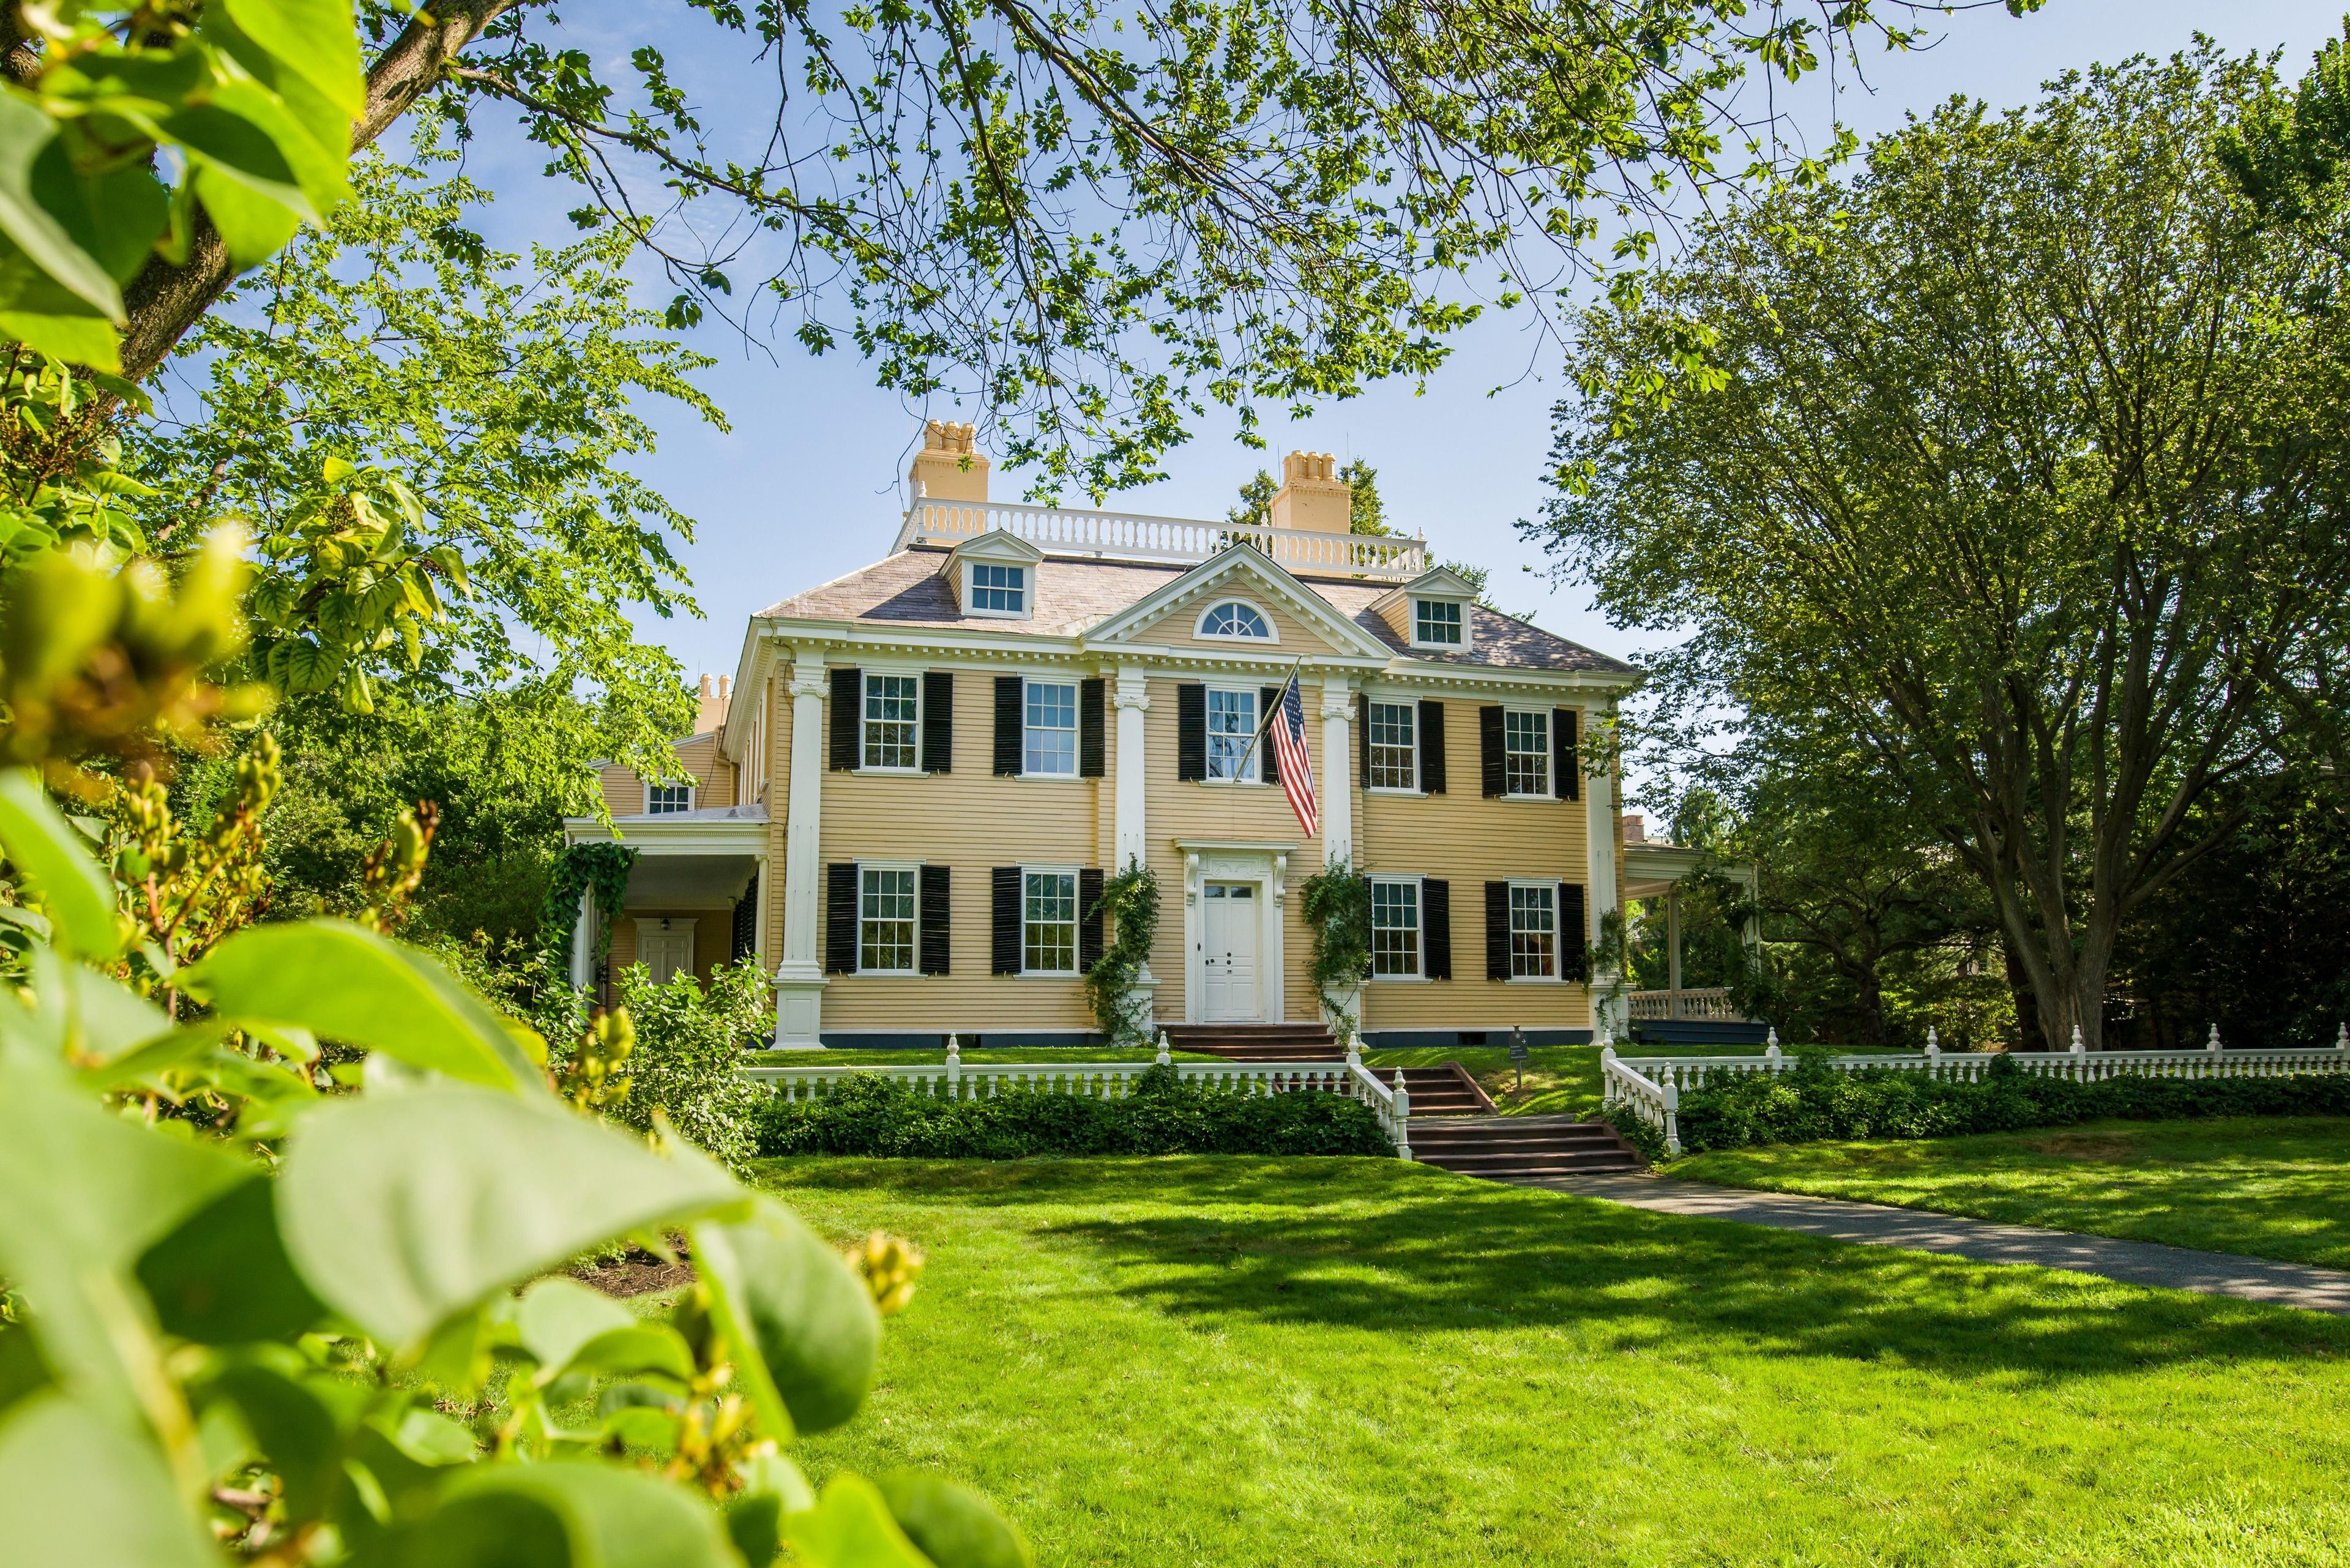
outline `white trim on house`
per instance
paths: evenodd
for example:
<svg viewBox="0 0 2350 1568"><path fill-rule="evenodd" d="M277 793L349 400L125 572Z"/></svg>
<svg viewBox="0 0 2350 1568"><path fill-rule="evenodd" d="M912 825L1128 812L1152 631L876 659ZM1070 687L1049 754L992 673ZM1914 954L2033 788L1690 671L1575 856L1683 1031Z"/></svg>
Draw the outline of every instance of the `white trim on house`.
<svg viewBox="0 0 2350 1568"><path fill-rule="evenodd" d="M963 616L1020 621L1033 620L1037 590L1037 567L1045 557L1042 549L1000 527L964 540L952 548L942 569ZM981 607L976 568L983 566L1015 570L1019 575L1019 607ZM991 585L994 591L1007 591L1003 585Z"/></svg>
<svg viewBox="0 0 2350 1568"><path fill-rule="evenodd" d="M1082 681L1086 677L1076 673L1030 673L1021 674L1021 767L1019 779L1060 782L1078 781L1083 777L1083 704ZM1039 685L1066 688L1070 694L1070 723L1066 732L1070 738L1069 766L1066 772L1035 771L1030 768L1031 691Z"/></svg>
<svg viewBox="0 0 2350 1568"><path fill-rule="evenodd" d="M1533 706L1521 703L1503 703L1504 771L1504 791L1498 800L1555 801L1565 798L1557 777L1554 710L1548 706ZM1539 755L1546 785L1543 792L1515 791L1508 786L1508 758L1513 754L1521 756ZM1542 728L1542 743L1537 752L1511 752L1509 745L1509 720L1512 715L1539 719Z"/></svg>
<svg viewBox="0 0 2350 1568"><path fill-rule="evenodd" d="M1366 978L1370 981L1383 984L1424 982L1428 981L1426 943L1427 923L1424 896L1424 875L1378 873L1368 878L1373 887L1371 940L1373 954L1377 952L1377 888L1381 885L1408 886L1412 888L1413 931L1415 947L1413 971L1408 974L1385 974L1378 972L1375 960L1373 972Z"/></svg>
<svg viewBox="0 0 2350 1568"><path fill-rule="evenodd" d="M1549 899L1551 920L1551 954L1549 970L1546 973L1522 975L1513 973L1505 982L1513 984L1563 984L1565 934L1561 929L1562 911L1558 878L1512 877L1505 880L1513 893L1520 889L1543 892ZM1515 900L1512 898L1507 911L1512 923L1508 933L1512 939L1512 963L1514 970Z"/></svg>
<svg viewBox="0 0 2350 1568"><path fill-rule="evenodd" d="M898 859L859 860L854 862L857 867L856 947L857 968L851 972L859 977L899 979L920 976L921 920L920 901L920 861ZM869 871L910 874L913 878L906 968L900 969L867 969L864 963L865 951L864 932L867 922L865 905L865 876Z"/></svg>
<svg viewBox="0 0 2350 1568"><path fill-rule="evenodd" d="M1257 592L1323 639L1336 654L1375 659L1383 665L1393 657L1393 651L1260 552L1243 543L1236 543L1087 630L1083 639L1089 645L1118 643L1136 628L1209 595L1220 599L1239 597L1222 586L1237 577L1253 582ZM1186 650L1170 649L1167 653L1177 658ZM1234 639L1236 648L1249 645Z"/></svg>
<svg viewBox="0 0 2350 1568"><path fill-rule="evenodd" d="M1018 978L1073 979L1082 974L1081 948L1085 912L1081 907L1082 894L1081 867L1075 865L1023 863L1018 867L1021 878L1020 890L1019 935L1022 965ZM1029 922L1028 917L1027 881L1031 876L1066 877L1070 882L1072 918L1069 923L1071 967L1065 970L1039 970L1027 967Z"/></svg>
<svg viewBox="0 0 2350 1568"><path fill-rule="evenodd" d="M1280 645L1281 639L1278 628L1273 617L1261 606L1245 597L1227 595L1217 597L1202 607L1194 622L1193 635L1198 638L1247 644ZM1248 610L1256 616L1264 629L1263 635L1240 632L1211 631L1206 625L1209 617L1228 606Z"/></svg>

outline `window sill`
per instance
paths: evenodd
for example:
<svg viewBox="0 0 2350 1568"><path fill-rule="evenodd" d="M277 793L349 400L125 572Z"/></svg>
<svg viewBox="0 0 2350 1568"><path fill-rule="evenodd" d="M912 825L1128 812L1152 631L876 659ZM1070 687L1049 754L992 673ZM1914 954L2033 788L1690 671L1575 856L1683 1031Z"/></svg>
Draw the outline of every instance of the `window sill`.
<svg viewBox="0 0 2350 1568"><path fill-rule="evenodd" d="M1571 982L1555 976L1512 976L1505 983L1516 985L1546 986L1562 986Z"/></svg>
<svg viewBox="0 0 2350 1568"><path fill-rule="evenodd" d="M1433 983L1431 978L1424 975L1375 975L1370 977L1369 983L1380 985L1421 985Z"/></svg>
<svg viewBox="0 0 2350 1568"><path fill-rule="evenodd" d="M1073 783L1083 782L1085 775L1078 773L1059 774L1055 773L1024 773L1016 774L998 775L1014 778L1021 782Z"/></svg>
<svg viewBox="0 0 2350 1568"><path fill-rule="evenodd" d="M1195 782L1215 788L1267 788L1266 781L1258 779L1223 778L1206 778Z"/></svg>
<svg viewBox="0 0 2350 1568"><path fill-rule="evenodd" d="M1018 975L1003 977L1028 980L1067 981L1082 978L1079 971L1023 971Z"/></svg>
<svg viewBox="0 0 2350 1568"><path fill-rule="evenodd" d="M923 978L918 971L866 971L861 969L851 972L842 978L908 979Z"/></svg>
<svg viewBox="0 0 2350 1568"><path fill-rule="evenodd" d="M921 777L931 776L928 771L918 766L860 766L847 771L861 776L889 777Z"/></svg>
<svg viewBox="0 0 2350 1568"><path fill-rule="evenodd" d="M1484 797L1506 803L1527 804L1557 804L1560 798L1553 794L1505 794L1499 796Z"/></svg>
<svg viewBox="0 0 2350 1568"><path fill-rule="evenodd" d="M1430 798L1432 793L1422 789L1394 786L1365 785L1364 790L1365 794L1399 798Z"/></svg>

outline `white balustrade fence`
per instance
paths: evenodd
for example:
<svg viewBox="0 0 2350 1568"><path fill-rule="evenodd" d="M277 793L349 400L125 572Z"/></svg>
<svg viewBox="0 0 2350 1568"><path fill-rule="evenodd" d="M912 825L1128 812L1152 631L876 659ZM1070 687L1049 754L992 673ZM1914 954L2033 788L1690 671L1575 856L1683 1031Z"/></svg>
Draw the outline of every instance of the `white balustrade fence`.
<svg viewBox="0 0 2350 1568"><path fill-rule="evenodd" d="M1745 1022L1743 1015L1732 1003L1726 987L1629 992L1627 996L1630 1018L1636 1022L1699 1021Z"/></svg>
<svg viewBox="0 0 2350 1568"><path fill-rule="evenodd" d="M909 510L894 547L900 550L918 544L951 545L991 531L1005 530L1051 553L1112 558L1193 562L1204 560L1236 542L1245 541L1286 568L1401 581L1419 576L1428 568L1426 546L1420 539L1291 529L1011 503L967 502L922 498Z"/></svg>
<svg viewBox="0 0 2350 1568"><path fill-rule="evenodd" d="M2087 1083L2136 1075L2191 1079L2273 1077L2319 1074L2350 1074L2350 1029L2343 1032L2333 1047L2301 1049L2221 1049L2215 1031L2210 1044L2201 1049L2179 1051L2086 1051L2077 1043L2067 1052L2013 1052L2003 1055L2022 1074ZM1752 1056L1618 1056L1610 1047L1602 1051L1602 1111L1627 1110L1659 1131L1671 1156L1681 1152L1677 1122L1680 1094L1716 1081L1792 1070L1798 1062L1780 1050L1774 1040L1763 1054ZM1981 1083L2002 1054L1941 1052L1930 1037L1924 1052L1843 1054L1815 1058L1830 1070L1845 1073L1884 1071L1914 1073L1947 1082Z"/></svg>
<svg viewBox="0 0 2350 1568"><path fill-rule="evenodd" d="M941 1064L818 1066L748 1065L744 1075L771 1084L786 1104L812 1103L837 1091L845 1081L858 1075L878 1076L908 1085L917 1096L948 1101L974 1101L1023 1093L1108 1099L1130 1098L1139 1079L1153 1064L965 1063L952 1050ZM1409 1139L1409 1096L1399 1071L1391 1086L1380 1083L1352 1052L1344 1063L1168 1062L1162 1041L1160 1064L1171 1065L1180 1079L1248 1096L1302 1092L1328 1092L1360 1100L1370 1108L1404 1160L1411 1159Z"/></svg>

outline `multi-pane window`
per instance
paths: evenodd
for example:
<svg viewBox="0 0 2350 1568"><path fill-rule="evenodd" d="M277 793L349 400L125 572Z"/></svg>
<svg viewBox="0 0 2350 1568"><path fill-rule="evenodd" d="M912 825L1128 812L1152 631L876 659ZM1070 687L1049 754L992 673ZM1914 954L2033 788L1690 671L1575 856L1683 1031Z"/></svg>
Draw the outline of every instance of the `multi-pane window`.
<svg viewBox="0 0 2350 1568"><path fill-rule="evenodd" d="M1419 884L1415 880L1374 879L1371 885L1371 944L1372 971L1375 976L1417 976L1421 973Z"/></svg>
<svg viewBox="0 0 2350 1568"><path fill-rule="evenodd" d="M1367 703L1368 739L1370 747L1367 787L1410 790L1418 788L1415 735L1416 711L1411 703Z"/></svg>
<svg viewBox="0 0 2350 1568"><path fill-rule="evenodd" d="M1024 613L1025 566L974 563L971 566L972 609L1017 615Z"/></svg>
<svg viewBox="0 0 2350 1568"><path fill-rule="evenodd" d="M1207 773L1210 779L1253 779L1259 776L1259 763L1251 744L1256 729L1258 695L1254 691L1210 688L1207 692Z"/></svg>
<svg viewBox="0 0 2350 1568"><path fill-rule="evenodd" d="M1415 641L1421 644L1460 646L1463 640L1463 607L1458 602L1416 598L1415 603Z"/></svg>
<svg viewBox="0 0 2350 1568"><path fill-rule="evenodd" d="M1556 924L1556 888L1551 885L1513 886L1509 889L1511 971L1513 978L1553 978L1556 973L1557 936Z"/></svg>
<svg viewBox="0 0 2350 1568"><path fill-rule="evenodd" d="M862 972L911 973L915 966L917 872L914 868L860 867L858 970Z"/></svg>
<svg viewBox="0 0 2350 1568"><path fill-rule="evenodd" d="M874 673L865 677L865 709L862 765L868 768L912 768L918 765L919 677L912 675L888 675Z"/></svg>
<svg viewBox="0 0 2350 1568"><path fill-rule="evenodd" d="M1025 684L1025 718L1024 732L1024 771L1030 775L1075 775L1077 771L1077 686L1073 683L1031 681Z"/></svg>
<svg viewBox="0 0 2350 1568"><path fill-rule="evenodd" d="M1504 712L1504 753L1506 794L1544 797L1551 794L1549 716L1546 712L1510 711Z"/></svg>
<svg viewBox="0 0 2350 1568"><path fill-rule="evenodd" d="M1077 969L1077 877L1074 872L1028 871L1024 873L1023 926L1023 971L1031 973L1072 973Z"/></svg>
<svg viewBox="0 0 2350 1568"><path fill-rule="evenodd" d="M1227 602L1212 607L1201 619L1200 629L1201 635L1261 639L1271 639L1272 631L1263 615L1253 607L1243 603Z"/></svg>
<svg viewBox="0 0 2350 1568"><path fill-rule="evenodd" d="M649 815L683 813L692 810L693 786L690 784L648 784L646 811Z"/></svg>

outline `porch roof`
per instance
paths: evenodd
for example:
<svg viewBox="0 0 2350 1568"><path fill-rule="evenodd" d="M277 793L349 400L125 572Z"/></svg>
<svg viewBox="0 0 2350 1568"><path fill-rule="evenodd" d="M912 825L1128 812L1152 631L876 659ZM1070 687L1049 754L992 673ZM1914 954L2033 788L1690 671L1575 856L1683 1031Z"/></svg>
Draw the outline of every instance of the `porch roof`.
<svg viewBox="0 0 2350 1568"><path fill-rule="evenodd" d="M566 844L619 841L639 851L630 874L623 909L727 908L743 897L766 852L769 815L765 805L739 805L654 815L638 814L614 816L609 826L593 818L567 818L565 823Z"/></svg>

